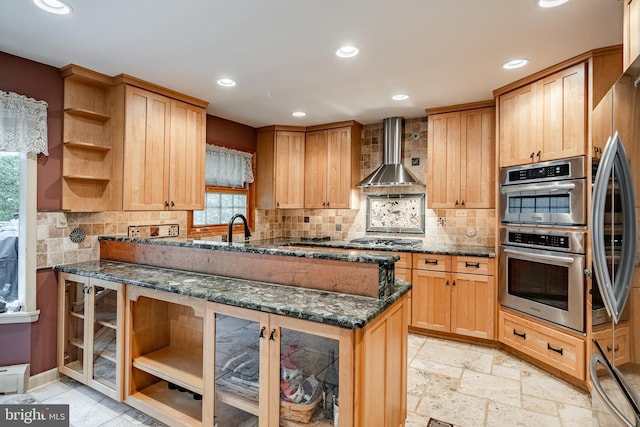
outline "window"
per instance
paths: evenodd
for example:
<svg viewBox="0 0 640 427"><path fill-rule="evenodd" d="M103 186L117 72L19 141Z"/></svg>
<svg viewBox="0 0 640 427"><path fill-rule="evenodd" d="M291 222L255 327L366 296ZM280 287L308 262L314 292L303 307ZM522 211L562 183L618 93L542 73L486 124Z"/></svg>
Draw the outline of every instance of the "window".
<svg viewBox="0 0 640 427"><path fill-rule="evenodd" d="M222 147L207 145L206 162L206 182L204 210L188 212L188 236L194 237L226 235L228 231L228 224L233 215L240 214L246 216L249 227L253 229L254 206L253 199L253 158L252 154ZM242 222L238 221L233 227L233 234L242 233L244 229Z"/></svg>
<svg viewBox="0 0 640 427"><path fill-rule="evenodd" d="M35 300L35 286L36 196L36 154L9 152L0 152L0 313L0 323L37 321L37 314Z"/></svg>
<svg viewBox="0 0 640 427"><path fill-rule="evenodd" d="M38 318L36 307L36 204L37 200L36 175L37 167L36 160L38 152L48 156L47 131L47 102L35 100L16 93L0 91L0 158L3 170L0 176L0 204L3 211L0 215L2 244L0 258L0 296L2 300L0 307L0 323L35 322Z"/></svg>

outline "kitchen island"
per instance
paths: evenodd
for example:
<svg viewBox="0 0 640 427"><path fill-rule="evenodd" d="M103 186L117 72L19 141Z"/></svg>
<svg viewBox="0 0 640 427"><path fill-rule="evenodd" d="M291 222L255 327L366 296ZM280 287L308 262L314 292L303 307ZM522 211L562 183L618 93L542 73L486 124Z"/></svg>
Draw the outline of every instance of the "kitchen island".
<svg viewBox="0 0 640 427"><path fill-rule="evenodd" d="M237 245L207 245L185 241L100 238L102 260L59 266L59 370L170 425L247 425L257 419L268 426L333 426L334 395L339 401L339 426L403 426L406 415L407 297L411 284L394 278L395 254L351 253ZM192 266L202 269L261 276L265 281L192 270ZM97 362L103 359L111 361L115 376L106 388L105 368ZM375 296L354 295L350 290L360 293L373 291Z"/></svg>

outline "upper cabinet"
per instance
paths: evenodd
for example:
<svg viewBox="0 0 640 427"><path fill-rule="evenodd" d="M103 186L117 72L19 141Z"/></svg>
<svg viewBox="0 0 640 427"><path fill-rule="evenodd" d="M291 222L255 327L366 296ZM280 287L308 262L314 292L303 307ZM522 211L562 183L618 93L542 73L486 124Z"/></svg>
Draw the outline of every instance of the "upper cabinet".
<svg viewBox="0 0 640 427"><path fill-rule="evenodd" d="M314 129L326 126L317 126L307 132L305 145L304 208L329 208L342 209L357 208L359 204L359 190L357 186L360 179L360 148L361 126L358 122L337 123L331 128L319 130Z"/></svg>
<svg viewBox="0 0 640 427"><path fill-rule="evenodd" d="M84 212L112 210L129 210L202 209L204 200L204 175L207 102L125 75L109 77L72 64L61 69L64 78L65 96L63 167L63 210Z"/></svg>
<svg viewBox="0 0 640 427"><path fill-rule="evenodd" d="M499 143L500 147L500 166L509 166L556 159L586 154L586 112L585 63L580 63L505 94L499 97L500 121Z"/></svg>
<svg viewBox="0 0 640 427"><path fill-rule="evenodd" d="M281 126L270 126L258 129L257 154L257 176L256 180L257 192L257 203L257 209L304 208L305 133L304 128Z"/></svg>
<svg viewBox="0 0 640 427"><path fill-rule="evenodd" d="M428 206L433 209L466 208L491 208L494 204L495 109L492 101L426 110L428 118L428 176L427 180Z"/></svg>
<svg viewBox="0 0 640 427"><path fill-rule="evenodd" d="M620 73L621 59L620 45L588 52L494 91L498 108L498 123L499 165L503 167L559 159L587 154L590 112L605 94L606 90L615 80Z"/></svg>
<svg viewBox="0 0 640 427"><path fill-rule="evenodd" d="M640 0L624 0L623 42L624 43L623 56L623 67L625 71L629 66L640 54Z"/></svg>
<svg viewBox="0 0 640 427"><path fill-rule="evenodd" d="M130 85L123 85L116 90L124 92L124 111L119 112L124 119L122 177L123 186L122 199L122 209L127 210L156 210L173 209L182 210L201 209L203 205L204 190L205 134L206 118L204 109L199 107Z"/></svg>

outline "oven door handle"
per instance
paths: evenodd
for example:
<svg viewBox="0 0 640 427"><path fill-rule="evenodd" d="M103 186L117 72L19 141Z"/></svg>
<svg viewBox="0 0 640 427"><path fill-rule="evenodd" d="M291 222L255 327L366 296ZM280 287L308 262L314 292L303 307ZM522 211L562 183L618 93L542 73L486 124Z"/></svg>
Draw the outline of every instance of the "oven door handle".
<svg viewBox="0 0 640 427"><path fill-rule="evenodd" d="M501 192L505 194L530 191L541 191L554 192L562 190L572 190L576 188L576 183L548 183L546 184L517 185L515 185L501 188Z"/></svg>
<svg viewBox="0 0 640 427"><path fill-rule="evenodd" d="M556 262L567 264L573 264L575 260L573 257L555 255L533 254L525 252L515 250L507 249L503 249L505 254L510 255L514 255L519 258L534 261L540 260Z"/></svg>

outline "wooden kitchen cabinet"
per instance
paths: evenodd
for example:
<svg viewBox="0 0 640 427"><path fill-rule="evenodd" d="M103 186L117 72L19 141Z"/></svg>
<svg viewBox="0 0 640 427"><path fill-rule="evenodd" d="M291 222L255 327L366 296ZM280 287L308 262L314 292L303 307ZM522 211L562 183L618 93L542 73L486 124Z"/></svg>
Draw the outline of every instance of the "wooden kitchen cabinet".
<svg viewBox="0 0 640 427"><path fill-rule="evenodd" d="M465 208L491 208L494 204L495 119L495 109L492 101L461 106L426 110L428 118L428 204L431 209ZM451 108L458 111L444 112Z"/></svg>
<svg viewBox="0 0 640 427"><path fill-rule="evenodd" d="M374 425L382 419L387 426L402 426L406 417L406 378L407 332L406 297L401 298L376 319L361 329L351 329L221 304L161 291L129 286L127 292L125 402L169 425L179 426L235 425L258 418L260 426L334 426L334 420L324 418L322 395L323 383L330 368L331 352L335 357L334 367L338 382L339 426ZM317 393L310 398L311 406L289 403L281 399L282 378L287 380L297 372L302 380L311 377L310 383L317 381Z"/></svg>
<svg viewBox="0 0 640 427"><path fill-rule="evenodd" d="M58 276L59 285L58 340L58 366L59 372L93 388L118 401L122 401L123 397L122 371L123 367L124 303L124 284L60 272Z"/></svg>
<svg viewBox="0 0 640 427"><path fill-rule="evenodd" d="M111 125L112 111L112 92L111 77L74 65L70 65L60 69L64 82L63 147L62 158L62 210L87 212L108 210L112 209L111 198L113 186Z"/></svg>
<svg viewBox="0 0 640 427"><path fill-rule="evenodd" d="M277 126L270 126L258 129L257 154L257 176L256 180L257 192L257 200L256 205L257 209L304 208L305 143L305 133L304 128Z"/></svg>
<svg viewBox="0 0 640 427"><path fill-rule="evenodd" d="M486 339L493 339L495 335L496 297L494 263L493 258L455 256L436 254L413 254L412 326L445 333L452 333Z"/></svg>
<svg viewBox="0 0 640 427"><path fill-rule="evenodd" d="M585 77L586 63L580 63L508 93L500 96L499 100L500 110L499 125L500 163L501 167L584 155L586 150L586 131L587 105Z"/></svg>
<svg viewBox="0 0 640 427"><path fill-rule="evenodd" d="M640 54L640 0L624 0L623 25L623 70L626 70L631 64Z"/></svg>
<svg viewBox="0 0 640 427"><path fill-rule="evenodd" d="M530 356L550 366L559 371L570 375L580 380L586 380L586 366L585 343L584 338L571 335L533 321L505 310L499 310L499 333L498 338L500 342L520 352Z"/></svg>
<svg viewBox="0 0 640 427"><path fill-rule="evenodd" d="M304 207L309 208L355 209L359 207L360 194L357 186L360 180L360 143L361 125L353 121L307 128L305 144L304 196L305 200Z"/></svg>
<svg viewBox="0 0 640 427"><path fill-rule="evenodd" d="M205 131L206 121L205 110L201 107L183 102L132 85L124 85L117 90L124 91L124 131L123 138L122 209L127 210L163 210L168 209L185 210L202 209L204 202Z"/></svg>
<svg viewBox="0 0 640 427"><path fill-rule="evenodd" d="M207 317L206 300L133 286L129 286L127 292L125 390L125 403L169 425L176 426L213 426L213 386L208 368L213 350L213 322Z"/></svg>

